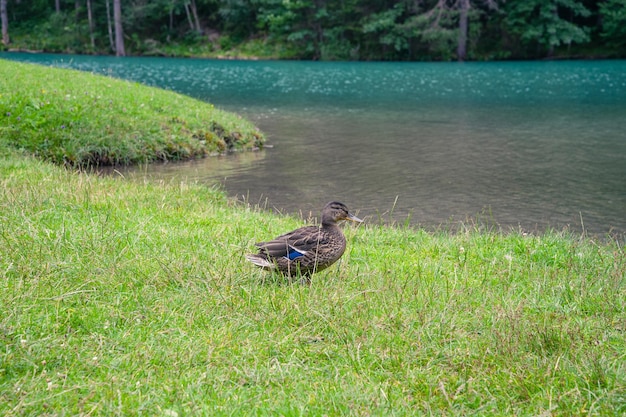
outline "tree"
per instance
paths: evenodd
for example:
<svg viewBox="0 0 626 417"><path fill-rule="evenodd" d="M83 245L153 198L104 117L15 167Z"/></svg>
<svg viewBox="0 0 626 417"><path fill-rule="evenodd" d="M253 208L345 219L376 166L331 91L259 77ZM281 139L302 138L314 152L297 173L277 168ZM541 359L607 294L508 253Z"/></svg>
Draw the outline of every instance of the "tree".
<svg viewBox="0 0 626 417"><path fill-rule="evenodd" d="M123 34L122 19L121 4L121 0L113 0L113 8L115 35L115 48L116 56L124 56L126 55L125 51Z"/></svg>
<svg viewBox="0 0 626 417"><path fill-rule="evenodd" d="M318 10L313 0L288 1L259 0L257 8L257 26L263 30L266 30L272 40L279 43L284 42L291 45L298 50L302 57L310 59L320 59L320 26L316 19L328 16L325 8Z"/></svg>
<svg viewBox="0 0 626 417"><path fill-rule="evenodd" d="M185 1L184 5L187 16L191 30L196 32L198 34L202 34L202 29L200 24L200 20L198 16L197 6L195 0L191 0L189 1Z"/></svg>
<svg viewBox="0 0 626 417"><path fill-rule="evenodd" d="M7 46L10 42L8 30L8 19L7 4L7 0L0 0L0 19L2 27L2 43Z"/></svg>
<svg viewBox="0 0 626 417"><path fill-rule="evenodd" d="M467 46L468 24L468 17L470 6L470 0L459 0L458 4L459 10L459 31L457 47L457 59L460 61L465 61L467 54Z"/></svg>
<svg viewBox="0 0 626 417"><path fill-rule="evenodd" d="M249 0L221 0L218 13L222 24L223 29L236 38L245 38L254 35L256 31L263 29L257 26L257 16L259 12L259 7L254 7Z"/></svg>
<svg viewBox="0 0 626 417"><path fill-rule="evenodd" d="M583 53L624 57L626 49L626 0L236 0L130 0L121 5L121 0L0 0L2 32L2 43L7 44L11 25L11 42L35 49L61 52L125 54L127 48L138 54L180 53L188 45L209 46L205 50L212 50L213 45L202 45L218 41L219 48L228 50L253 41L247 50L276 51L284 58L335 60L452 60L508 58L535 58L563 51L576 44L588 44ZM601 52L589 51L596 46ZM582 51L574 48L573 55Z"/></svg>
<svg viewBox="0 0 626 417"><path fill-rule="evenodd" d="M460 61L464 61L467 57L467 51L468 33L471 2L470 0L458 0L456 3L456 7L459 11L459 32L457 46L457 59ZM486 6L488 10L497 10L497 0L481 0Z"/></svg>
<svg viewBox="0 0 626 417"><path fill-rule="evenodd" d="M602 29L600 36L611 46L613 46L622 50L626 47L626 0L607 0L599 5L602 24Z"/></svg>
<svg viewBox="0 0 626 417"><path fill-rule="evenodd" d="M410 15L406 20L404 26L409 32L411 37L416 39L418 43L418 52L421 57L428 59L441 59L448 60L453 58L455 46L458 48L459 33L458 32L458 13L455 9L457 2L456 0L436 0L434 1L416 2L416 5L409 9Z"/></svg>
<svg viewBox="0 0 626 417"><path fill-rule="evenodd" d="M406 4L401 2L392 7L374 11L362 20L362 33L366 36L363 40L364 45L370 54L373 52L380 57L391 59L399 57L403 52L407 52L409 48L410 39L412 35L403 25L406 14ZM372 45L376 49L372 50L368 45Z"/></svg>
<svg viewBox="0 0 626 417"><path fill-rule="evenodd" d="M509 0L506 4L506 13L505 24L511 33L518 36L523 44L527 46L536 46L545 48L547 55L552 56L555 47L566 44L589 42L589 28L579 26L572 21L572 17L576 16L587 17L591 12L578 0Z"/></svg>
<svg viewBox="0 0 626 417"><path fill-rule="evenodd" d="M92 49L95 50L96 46L95 42L94 27L93 17L92 10L91 0L86 0L87 7L88 23L90 37L90 41Z"/></svg>
<svg viewBox="0 0 626 417"><path fill-rule="evenodd" d="M113 33L113 27L111 17L110 5L110 1L109 0L105 0L106 9L107 21L107 28L109 43L110 49L115 52L115 43Z"/></svg>
<svg viewBox="0 0 626 417"><path fill-rule="evenodd" d="M498 0L436 0L432 1L424 1L421 8L413 7L411 16L406 23L412 28L415 34L428 51L443 59L452 59L456 51L456 59L463 61L467 59L468 51L468 44L477 37L481 29L480 17L498 8L497 4Z"/></svg>

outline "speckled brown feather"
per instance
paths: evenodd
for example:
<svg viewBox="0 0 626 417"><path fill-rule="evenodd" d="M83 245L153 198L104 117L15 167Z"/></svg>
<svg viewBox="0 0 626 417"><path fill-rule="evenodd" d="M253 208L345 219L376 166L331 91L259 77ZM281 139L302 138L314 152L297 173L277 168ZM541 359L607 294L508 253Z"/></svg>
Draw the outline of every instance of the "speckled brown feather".
<svg viewBox="0 0 626 417"><path fill-rule="evenodd" d="M347 220L361 222L357 217L349 213L345 205L337 202L331 202L326 205L322 211L322 226L306 226L280 236L270 241L257 243L259 250L257 254L252 254L245 256L249 261L260 267L270 270L276 269L282 273L291 276L303 275L309 276L330 266L342 256L346 248L346 240L337 222L341 220ZM289 259L290 252L292 256L298 256L294 259Z"/></svg>

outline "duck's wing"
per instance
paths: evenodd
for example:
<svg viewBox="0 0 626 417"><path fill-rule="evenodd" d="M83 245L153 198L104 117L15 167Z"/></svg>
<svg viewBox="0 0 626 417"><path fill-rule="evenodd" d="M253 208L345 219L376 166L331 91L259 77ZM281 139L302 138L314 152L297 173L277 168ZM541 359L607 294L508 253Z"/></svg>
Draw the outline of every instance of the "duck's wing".
<svg viewBox="0 0 626 417"><path fill-rule="evenodd" d="M293 260L308 253L310 251L315 251L320 244L326 243L327 239L326 235L320 231L320 228L316 226L308 226L293 231L289 233L280 236L270 241L255 244L259 247L260 252L272 258L286 257Z"/></svg>

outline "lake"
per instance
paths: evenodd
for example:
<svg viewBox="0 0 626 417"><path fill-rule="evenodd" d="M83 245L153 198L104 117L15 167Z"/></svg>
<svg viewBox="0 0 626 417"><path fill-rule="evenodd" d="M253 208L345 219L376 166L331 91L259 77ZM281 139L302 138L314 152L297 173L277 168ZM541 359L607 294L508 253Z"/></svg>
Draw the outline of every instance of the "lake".
<svg viewBox="0 0 626 417"><path fill-rule="evenodd" d="M283 212L317 216L325 202L336 199L345 202L353 211L370 222L406 222L426 228L455 228L463 222L540 232L549 227L602 235L609 233L623 235L626 231L626 60L465 63L342 63L278 61L229 61L194 59L77 56L69 55L2 53L0 57L82 70L132 80L186 94L248 117L266 134L272 147L260 152L225 156L180 164L160 164L124 170L122 175L173 179L190 178L210 185L221 184L230 195Z"/></svg>

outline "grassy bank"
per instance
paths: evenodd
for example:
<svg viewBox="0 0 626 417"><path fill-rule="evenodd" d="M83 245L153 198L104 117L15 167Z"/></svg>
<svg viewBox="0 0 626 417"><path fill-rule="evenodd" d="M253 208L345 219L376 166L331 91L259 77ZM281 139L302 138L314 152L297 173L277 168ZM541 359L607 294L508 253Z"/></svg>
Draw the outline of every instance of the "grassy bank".
<svg viewBox="0 0 626 417"><path fill-rule="evenodd" d="M52 68L29 64L0 60L0 134L0 145L15 147L56 163L77 166L109 165L200 157L213 153L250 149L263 146L264 137L253 125L234 114L222 111L207 103L166 91L129 82L72 70Z"/></svg>
<svg viewBox="0 0 626 417"><path fill-rule="evenodd" d="M271 237L303 223L295 219L271 215L232 203L218 191L194 184L141 184L71 172L6 150L0 157L0 415L447 415L504 415L617 416L626 413L626 258L620 245L553 233L537 236L471 231L453 234L371 225L345 228L350 247L339 264L315 276L311 286L288 285L253 268L242 258L256 240Z"/></svg>

